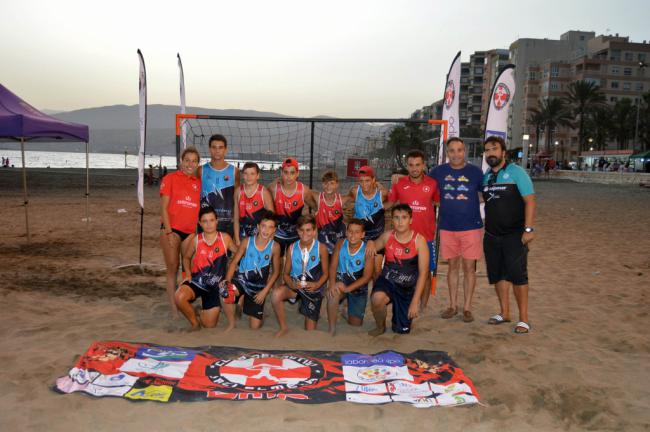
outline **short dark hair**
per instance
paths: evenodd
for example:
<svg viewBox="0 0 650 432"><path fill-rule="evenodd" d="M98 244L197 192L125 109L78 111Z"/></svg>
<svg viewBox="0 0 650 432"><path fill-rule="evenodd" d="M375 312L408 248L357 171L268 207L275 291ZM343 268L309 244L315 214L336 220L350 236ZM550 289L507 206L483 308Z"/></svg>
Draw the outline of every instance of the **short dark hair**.
<svg viewBox="0 0 650 432"><path fill-rule="evenodd" d="M223 142L226 148L228 144L225 136L220 134L215 134L211 136L209 140L208 147L210 147L212 142L214 141L218 141Z"/></svg>
<svg viewBox="0 0 650 432"><path fill-rule="evenodd" d="M364 232L365 232L365 225L364 221L358 218L351 218L348 222L347 227L348 227L351 225L357 225L361 227Z"/></svg>
<svg viewBox="0 0 650 432"><path fill-rule="evenodd" d="M260 223L266 220L272 221L277 228L278 221L275 213L269 210L265 209L262 209L264 210L260 212L260 216L259 223Z"/></svg>
<svg viewBox="0 0 650 432"><path fill-rule="evenodd" d="M411 218L413 213L412 208L407 204L401 203L396 205L392 208L391 216L393 216L394 215L396 211L402 211L408 213Z"/></svg>
<svg viewBox="0 0 650 432"><path fill-rule="evenodd" d="M296 227L299 228L303 226L303 225L310 224L315 228L317 227L316 222L315 216L308 214L305 215L301 215L298 219L296 223Z"/></svg>
<svg viewBox="0 0 650 432"><path fill-rule="evenodd" d="M336 172L332 170L329 170L323 173L321 180L323 184L324 183L331 181L339 181L338 176Z"/></svg>
<svg viewBox="0 0 650 432"><path fill-rule="evenodd" d="M258 164L254 162L247 162L243 165L242 170L242 172L250 168L254 168L258 174L260 171L260 169Z"/></svg>
<svg viewBox="0 0 650 432"><path fill-rule="evenodd" d="M214 214L215 218L218 219L217 213L216 213L215 209L209 206L208 207L204 207L200 209L199 214L199 221L203 215L211 213Z"/></svg>
<svg viewBox="0 0 650 432"><path fill-rule="evenodd" d="M506 151L506 144L504 139L498 136L490 136L485 139L485 140L483 144L484 146L489 143L498 143L500 146L502 151Z"/></svg>
<svg viewBox="0 0 650 432"><path fill-rule="evenodd" d="M425 154L420 150L416 149L411 149L406 155L406 161L410 158L421 158L424 163L426 160Z"/></svg>
<svg viewBox="0 0 650 432"><path fill-rule="evenodd" d="M448 146L452 143L455 142L459 142L463 144L464 146L464 141L459 137L452 137L448 139L446 143L446 146Z"/></svg>
<svg viewBox="0 0 650 432"><path fill-rule="evenodd" d="M199 152L196 148L192 146L189 146L185 148L181 154L181 160L183 160L187 154L194 154L197 156L199 163L201 158ZM151 164L148 166L152 166Z"/></svg>

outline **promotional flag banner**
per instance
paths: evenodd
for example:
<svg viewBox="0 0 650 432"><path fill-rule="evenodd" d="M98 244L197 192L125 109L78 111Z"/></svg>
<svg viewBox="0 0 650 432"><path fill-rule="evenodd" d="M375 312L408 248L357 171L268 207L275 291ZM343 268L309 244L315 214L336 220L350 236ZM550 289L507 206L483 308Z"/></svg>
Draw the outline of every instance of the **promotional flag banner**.
<svg viewBox="0 0 650 432"><path fill-rule="evenodd" d="M138 48L137 55L138 53L140 67L139 72L139 121L140 141L138 157L138 179L137 188L138 200L141 208L144 209L144 190L143 192L144 178L145 152L146 146L146 128L147 106L146 72L143 56L140 50Z"/></svg>
<svg viewBox="0 0 650 432"><path fill-rule="evenodd" d="M177 53L178 65L179 69L180 81L180 113L185 115L186 111L185 87L184 82L184 75L182 63L181 58L179 53ZM181 151L186 148L186 125L184 120L181 125Z"/></svg>
<svg viewBox="0 0 650 432"><path fill-rule="evenodd" d="M448 120L448 138L459 136L460 132L459 107L461 68L461 52L459 51L453 61L449 70L447 77L443 99L442 120ZM442 164L446 162L444 140L441 132L438 159L438 164Z"/></svg>
<svg viewBox="0 0 650 432"><path fill-rule="evenodd" d="M515 66L511 64L504 67L497 77L493 86L489 102L487 118L485 128L485 138L492 136L498 136L502 138L507 142L507 126L509 110L515 95L515 79L514 74ZM484 173L488 167L484 156L482 165Z"/></svg>
<svg viewBox="0 0 650 432"><path fill-rule="evenodd" d="M57 379L53 390L63 393L83 392L97 397L112 396L137 401L176 402L181 401L228 400L236 401L278 399L311 404L347 401L368 404L382 404L392 402L407 403L417 407L453 406L479 403L479 397L472 382L445 352L419 350L411 353L385 351L371 355L357 353L324 351L267 351L230 347L203 347L191 348L111 341L93 343L66 376Z"/></svg>

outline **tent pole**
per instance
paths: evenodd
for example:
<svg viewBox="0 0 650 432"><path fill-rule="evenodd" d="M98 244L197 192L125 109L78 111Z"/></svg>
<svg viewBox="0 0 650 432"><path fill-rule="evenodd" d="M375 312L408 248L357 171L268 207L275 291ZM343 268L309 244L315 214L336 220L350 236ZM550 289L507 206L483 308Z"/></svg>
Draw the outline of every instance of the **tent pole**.
<svg viewBox="0 0 650 432"><path fill-rule="evenodd" d="M90 229L89 203L89 144L87 140L85 144L86 146L86 189L85 198L86 214L86 218L87 228Z"/></svg>
<svg viewBox="0 0 650 432"><path fill-rule="evenodd" d="M31 241L30 231L29 229L28 208L27 185L26 171L25 162L24 141L24 137L21 137L21 145L22 167L23 193L24 197L25 215L27 242Z"/></svg>

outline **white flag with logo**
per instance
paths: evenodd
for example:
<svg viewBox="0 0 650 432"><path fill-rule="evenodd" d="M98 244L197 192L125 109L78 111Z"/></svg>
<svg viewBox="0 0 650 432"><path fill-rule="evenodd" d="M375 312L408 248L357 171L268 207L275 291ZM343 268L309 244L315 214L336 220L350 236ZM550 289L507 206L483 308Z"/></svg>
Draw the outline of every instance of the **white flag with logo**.
<svg viewBox="0 0 650 432"><path fill-rule="evenodd" d="M177 52L178 63L180 78L180 113L185 115L186 111L185 87L184 82L184 75L182 63L180 56ZM186 147L186 127L185 120L181 120L181 134L180 138L181 142L181 150L184 150Z"/></svg>
<svg viewBox="0 0 650 432"><path fill-rule="evenodd" d="M450 69L448 73L445 88L443 99L442 120L447 120L448 124L448 134L447 138L456 137L460 135L459 108L460 85L461 73L461 52L459 51L452 62ZM445 141L441 130L438 160L438 164L446 163L445 150Z"/></svg>
<svg viewBox="0 0 650 432"><path fill-rule="evenodd" d="M139 74L139 119L140 143L138 157L138 185L137 190L138 198L141 208L144 208L144 194L143 190L144 178L145 151L146 145L146 118L147 100L146 77L146 71L143 56L139 49L137 50L140 65Z"/></svg>
<svg viewBox="0 0 650 432"><path fill-rule="evenodd" d="M509 110L515 95L515 88L514 65L506 65L497 77L492 89L489 101L487 119L485 127L485 138L492 136L497 136L503 138L506 143L508 138L507 131L507 127ZM484 155L482 166L484 172L487 170L488 166Z"/></svg>

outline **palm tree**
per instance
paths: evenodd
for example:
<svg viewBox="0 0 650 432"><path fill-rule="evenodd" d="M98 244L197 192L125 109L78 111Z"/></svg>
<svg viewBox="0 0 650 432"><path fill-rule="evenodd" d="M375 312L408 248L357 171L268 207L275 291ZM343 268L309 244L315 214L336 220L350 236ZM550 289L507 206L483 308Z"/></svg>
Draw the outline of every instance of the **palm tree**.
<svg viewBox="0 0 650 432"><path fill-rule="evenodd" d="M543 124L545 128L546 142L545 148L546 152L550 152L550 148L552 139L551 134L558 126L571 126L573 117L569 109L568 110L563 99L556 98L540 99L538 108L533 108L529 110L533 116L540 116L543 120Z"/></svg>
<svg viewBox="0 0 650 432"><path fill-rule="evenodd" d="M617 141L617 149L623 149L627 146L627 142L634 134L636 109L630 98L624 98L616 102L612 112L611 130L610 128L611 136Z"/></svg>
<svg viewBox="0 0 650 432"><path fill-rule="evenodd" d="M600 150L604 149L607 139L609 138L612 127L612 108L608 105L604 105L593 109L585 119L585 136L589 136L593 138L596 150Z"/></svg>
<svg viewBox="0 0 650 432"><path fill-rule="evenodd" d="M536 109L530 109L529 112L529 120L528 118L529 123L535 126L535 135L536 139L535 146L535 153L539 152L539 139L542 131L544 127L545 121L542 115L538 112L534 112Z"/></svg>
<svg viewBox="0 0 650 432"><path fill-rule="evenodd" d="M579 118L578 127L578 132L579 150L582 151L585 147L585 137L584 130L586 118L589 112L599 107L605 106L605 97L600 90L600 87L592 81L581 80L572 82L568 85L568 96L564 99L571 108L575 117Z"/></svg>

